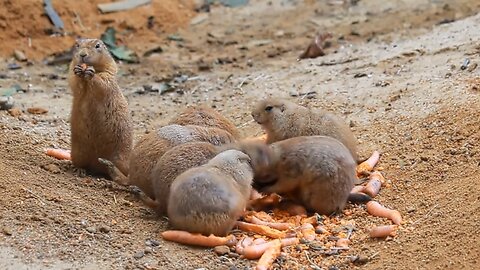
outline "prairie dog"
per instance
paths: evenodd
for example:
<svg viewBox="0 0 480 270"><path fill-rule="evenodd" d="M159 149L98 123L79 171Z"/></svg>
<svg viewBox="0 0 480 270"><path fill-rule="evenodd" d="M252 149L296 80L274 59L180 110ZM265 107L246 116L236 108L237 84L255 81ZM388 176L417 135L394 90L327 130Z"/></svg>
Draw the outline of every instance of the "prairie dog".
<svg viewBox="0 0 480 270"><path fill-rule="evenodd" d="M357 140L350 129L342 119L331 113L323 110L307 108L285 100L273 98L269 98L258 102L252 112L252 116L257 123L261 125L267 134L267 143L271 143L295 137L304 136L317 136L315 135L328 136L337 139L347 147L356 161L358 160L357 151Z"/></svg>
<svg viewBox="0 0 480 270"><path fill-rule="evenodd" d="M167 207L170 190L171 185L177 176L189 169L203 165L213 158L219 151L217 147L207 142L190 142L184 144L178 145L167 151L163 156L159 158L152 170L151 176L153 189L155 196L155 202L146 203L151 207L160 215L167 215Z"/></svg>
<svg viewBox="0 0 480 270"><path fill-rule="evenodd" d="M218 154L205 165L187 170L176 178L171 187L168 204L168 214L169 220L172 226L177 229L207 235L213 234L220 236L226 235L233 227L238 218L242 215L247 205L251 192L251 186L253 175L253 171L250 165L250 158L245 154L236 150L228 150Z"/></svg>
<svg viewBox="0 0 480 270"><path fill-rule="evenodd" d="M218 112L210 108L203 106L193 106L187 108L171 120L168 124L191 125L195 125L209 127L213 127L225 130L229 133L236 139L240 139L240 132L232 122Z"/></svg>
<svg viewBox="0 0 480 270"><path fill-rule="evenodd" d="M197 126L193 125L183 126L175 124L159 128L154 132L147 134L137 143L130 156L130 172L128 177L119 173L114 166L110 166L110 174L115 181L122 185L133 185L139 187L150 199L155 199L155 194L152 182L152 169L160 158L169 150L175 146L190 142L199 141L207 142L215 146L234 142L235 140L231 134L223 130L216 128ZM101 161L108 164L108 160Z"/></svg>
<svg viewBox="0 0 480 270"><path fill-rule="evenodd" d="M262 143L241 142L230 146L246 153L251 157L253 167L255 171L254 187L259 191L265 193L276 193L284 197L300 203L309 210L326 215L343 210L356 179L355 169L356 163L348 149L336 139L325 136L304 136L287 139L269 145Z"/></svg>
<svg viewBox="0 0 480 270"><path fill-rule="evenodd" d="M74 167L82 168L95 173L108 174L108 168L98 161L98 158L109 159L123 174L128 174L128 160L132 147L132 121L127 102L121 91L116 79L117 65L102 41L95 39L83 39L76 42L74 55L69 68L68 82L73 94L73 102L71 112L71 156Z"/></svg>

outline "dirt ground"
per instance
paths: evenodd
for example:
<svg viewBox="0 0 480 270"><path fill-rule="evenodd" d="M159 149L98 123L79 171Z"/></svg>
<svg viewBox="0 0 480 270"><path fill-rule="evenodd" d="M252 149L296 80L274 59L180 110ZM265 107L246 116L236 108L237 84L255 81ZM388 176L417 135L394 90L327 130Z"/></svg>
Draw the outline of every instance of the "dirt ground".
<svg viewBox="0 0 480 270"><path fill-rule="evenodd" d="M125 27L122 18L130 18L130 32L121 32L120 40L141 54L153 46L162 46L163 52L142 58L140 64L120 64L119 82L129 102L135 122L135 140L166 122L188 104L208 104L230 118L246 136L258 135L262 131L251 119L250 108L260 97L279 96L312 107L321 107L335 112L348 120L360 142L360 154L365 157L378 148L382 154L380 165L391 187L382 189L377 201L401 212L405 221L395 238L386 240L370 240L367 230L372 226L385 224L385 220L369 216L362 205L348 207L354 215L338 217L355 222L351 248L336 255L327 256L310 252L310 261L304 256L284 256L274 264L276 269L478 269L480 249L480 69L475 67L480 61L480 3L476 0L406 0L392 1L370 0L352 1L274 1L252 0L247 6L234 8L214 6L209 13L195 13L191 2L172 1L154 1L154 9L144 7L117 15L90 15L97 12L93 3L105 1L83 1L78 10L84 29L76 29L78 22L67 21L68 31L84 36L99 37L106 26ZM18 84L25 90L12 95L22 115L14 116L0 110L0 269L250 269L256 262L230 256L217 256L209 249L192 248L163 241L159 233L167 228L166 220L158 218L123 187L106 180L80 175L70 162L54 160L43 153L46 147L69 148L69 114L71 98L66 79L67 66L45 66L40 60L52 53L70 49L74 36L57 37L44 35L48 24L35 7L41 8L38 1L6 1L0 9L0 29L9 33L1 36L0 88ZM318 31L334 34L325 56L298 62L297 57ZM14 47L23 50L32 62L17 70L7 70ZM143 91L143 85L154 85L161 81L169 81L176 89L164 94ZM75 18L75 0L58 7L63 18ZM144 26L149 14L158 14L158 26L150 29ZM29 107L48 108L48 114L34 115L26 112ZM196 16L208 16L200 23L189 25L189 21ZM353 255L367 258L362 264L350 262ZM36 46L30 48L25 41L29 36ZM31 7L23 17L18 15L26 6ZM104 18L116 19L108 24L99 23ZM172 34L182 37L181 41L166 37ZM32 27L27 26L29 17L33 20ZM467 58L470 64L462 68Z"/></svg>

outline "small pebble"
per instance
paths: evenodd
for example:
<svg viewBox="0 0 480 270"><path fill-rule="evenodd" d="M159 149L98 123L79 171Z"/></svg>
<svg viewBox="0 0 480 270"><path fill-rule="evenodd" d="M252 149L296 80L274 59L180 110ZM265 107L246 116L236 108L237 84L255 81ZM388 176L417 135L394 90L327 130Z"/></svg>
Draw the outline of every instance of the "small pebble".
<svg viewBox="0 0 480 270"><path fill-rule="evenodd" d="M28 112L31 114L44 114L48 113L48 110L40 107L30 107L32 108L28 108L27 111Z"/></svg>
<svg viewBox="0 0 480 270"><path fill-rule="evenodd" d="M94 227L87 227L86 230L87 232L92 233L96 233L96 228Z"/></svg>
<svg viewBox="0 0 480 270"><path fill-rule="evenodd" d="M152 239L147 240L145 241L145 245L149 246L156 247L160 245L160 242L156 240Z"/></svg>
<svg viewBox="0 0 480 270"><path fill-rule="evenodd" d="M111 229L109 229L111 228L105 225L102 225L99 229L100 232L105 233L109 233Z"/></svg>
<svg viewBox="0 0 480 270"><path fill-rule="evenodd" d="M5 97L6 96L1 96L0 99L0 110L7 110L12 109L14 105L14 101L13 97L9 96Z"/></svg>
<svg viewBox="0 0 480 270"><path fill-rule="evenodd" d="M22 51L18 50L14 50L14 55L17 60L23 62L23 61L27 61L27 59L25 55Z"/></svg>
<svg viewBox="0 0 480 270"><path fill-rule="evenodd" d="M140 251L136 253L135 253L133 257L138 260L138 259L142 259L140 258L144 257L145 254L144 251Z"/></svg>
<svg viewBox="0 0 480 270"><path fill-rule="evenodd" d="M214 249L214 251L217 255L221 256L229 253L230 252L230 248L228 246L224 245L220 246L216 246Z"/></svg>
<svg viewBox="0 0 480 270"><path fill-rule="evenodd" d="M8 227L4 227L3 226L2 231L5 235L10 236L12 235L12 231L11 228Z"/></svg>
<svg viewBox="0 0 480 270"><path fill-rule="evenodd" d="M228 256L232 258L237 258L241 256L237 253L233 252L229 252L228 255Z"/></svg>
<svg viewBox="0 0 480 270"><path fill-rule="evenodd" d="M353 263L357 265L362 265L368 262L369 260L370 259L366 256L362 255L357 255L359 256L353 256L351 259L352 263Z"/></svg>
<svg viewBox="0 0 480 270"><path fill-rule="evenodd" d="M153 252L153 249L151 247L147 247L144 249L144 253L147 254L149 254Z"/></svg>

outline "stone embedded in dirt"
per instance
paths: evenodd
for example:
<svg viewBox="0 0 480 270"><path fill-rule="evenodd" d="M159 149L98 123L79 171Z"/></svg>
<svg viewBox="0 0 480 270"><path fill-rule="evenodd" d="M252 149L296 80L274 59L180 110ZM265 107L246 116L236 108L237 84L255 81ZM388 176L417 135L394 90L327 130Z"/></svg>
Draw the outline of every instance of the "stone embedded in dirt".
<svg viewBox="0 0 480 270"><path fill-rule="evenodd" d="M19 50L14 50L14 56L18 61L22 62L27 61L27 58L23 52Z"/></svg>
<svg viewBox="0 0 480 270"><path fill-rule="evenodd" d="M52 163L53 164L44 165L43 168L48 171L55 174L59 173L61 171L59 167L56 165Z"/></svg>
<svg viewBox="0 0 480 270"><path fill-rule="evenodd" d="M14 101L13 97L9 96L1 96L0 99L0 110L8 110L14 107Z"/></svg>
<svg viewBox="0 0 480 270"><path fill-rule="evenodd" d="M10 236L14 233L12 233L12 229L8 227L2 227L2 233L8 236Z"/></svg>
<svg viewBox="0 0 480 270"><path fill-rule="evenodd" d="M227 246L225 245L221 245L223 246L217 246L214 248L214 252L218 255L221 256L226 254L230 252L230 248Z"/></svg>
<svg viewBox="0 0 480 270"><path fill-rule="evenodd" d="M27 111L28 112L31 114L44 114L48 113L48 110L40 107L30 107L32 108L28 108Z"/></svg>
<svg viewBox="0 0 480 270"><path fill-rule="evenodd" d="M87 227L86 230L87 232L92 233L96 233L96 231L97 231L95 227Z"/></svg>
<svg viewBox="0 0 480 270"><path fill-rule="evenodd" d="M241 256L237 253L233 252L229 252L228 255L228 256L232 258L237 258Z"/></svg>
<svg viewBox="0 0 480 270"><path fill-rule="evenodd" d="M156 247L160 245L160 242L156 240L152 239L147 240L145 241L145 245L153 247Z"/></svg>
<svg viewBox="0 0 480 270"><path fill-rule="evenodd" d="M199 24L203 22L209 18L209 14L207 13L202 13L198 15L191 20L190 25L195 25Z"/></svg>
<svg viewBox="0 0 480 270"><path fill-rule="evenodd" d="M99 231L102 233L109 233L111 231L110 227L103 225L99 227Z"/></svg>
<svg viewBox="0 0 480 270"><path fill-rule="evenodd" d="M351 258L351 262L355 264L356 265L361 265L365 264L369 261L369 257L368 257L364 255L357 255L359 256L354 256Z"/></svg>
<svg viewBox="0 0 480 270"><path fill-rule="evenodd" d="M22 67L16 63L14 62L15 63L11 63L7 64L7 68L10 70L14 70L21 69Z"/></svg>
<svg viewBox="0 0 480 270"><path fill-rule="evenodd" d="M144 249L144 253L147 254L149 254L153 252L153 249L151 247L147 247Z"/></svg>
<svg viewBox="0 0 480 270"><path fill-rule="evenodd" d="M21 114L22 116L22 110L18 108L12 108L8 110L8 112L11 116L16 117L20 116Z"/></svg>
<svg viewBox="0 0 480 270"><path fill-rule="evenodd" d="M132 256L136 259L137 259L137 260L142 258L142 256L143 258L145 254L144 251L140 251L136 253Z"/></svg>

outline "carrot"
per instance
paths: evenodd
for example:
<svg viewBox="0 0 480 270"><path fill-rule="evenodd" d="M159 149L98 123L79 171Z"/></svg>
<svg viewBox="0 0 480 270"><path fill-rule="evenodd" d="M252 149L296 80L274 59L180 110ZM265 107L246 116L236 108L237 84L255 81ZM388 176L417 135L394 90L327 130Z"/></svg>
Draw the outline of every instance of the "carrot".
<svg viewBox="0 0 480 270"><path fill-rule="evenodd" d="M282 245L280 240L277 239L272 241L272 244L271 244L260 258L255 268L257 270L266 270L270 269L272 265L275 260L280 254Z"/></svg>
<svg viewBox="0 0 480 270"><path fill-rule="evenodd" d="M251 245L244 248L244 251L243 256L247 259L251 260L260 258L265 252L272 244L273 241L271 241L264 243L255 245ZM294 237L292 238L277 239L275 240L280 240L282 248L283 247L293 245L295 245L299 243L299 239Z"/></svg>
<svg viewBox="0 0 480 270"><path fill-rule="evenodd" d="M356 169L357 175L357 176L368 175L370 171L372 171L375 166L378 162L380 157L380 153L378 151L374 151L371 157L370 157L365 161L359 164Z"/></svg>
<svg viewBox="0 0 480 270"><path fill-rule="evenodd" d="M207 247L213 247L217 246L222 245L232 246L236 244L237 240L232 234L226 237L219 237L214 235L206 236L199 234L195 234L188 232L184 231L172 230L168 230L161 233L161 236L166 240L188 245L193 245Z"/></svg>
<svg viewBox="0 0 480 270"><path fill-rule="evenodd" d="M385 180L383 176L380 172L376 171L375 171L370 174L369 179L370 179L366 185L363 190L363 192L373 198L379 193L381 187L385 182Z"/></svg>
<svg viewBox="0 0 480 270"><path fill-rule="evenodd" d="M384 226L376 226L371 229L369 235L373 238L383 238L389 236L395 237L398 226L396 225L386 225Z"/></svg>
<svg viewBox="0 0 480 270"><path fill-rule="evenodd" d="M267 208L270 206L274 206L279 204L281 199L281 197L277 194L274 193L255 199L249 201L249 207L257 210Z"/></svg>
<svg viewBox="0 0 480 270"><path fill-rule="evenodd" d="M316 225L318 224L318 220L317 215L314 215L306 218L302 218L300 223L303 224L308 223L315 226Z"/></svg>
<svg viewBox="0 0 480 270"><path fill-rule="evenodd" d="M254 241L252 237L249 237L247 236L241 239L241 240L237 242L235 249L238 254L242 255L244 252L245 247L250 246L254 243Z"/></svg>
<svg viewBox="0 0 480 270"><path fill-rule="evenodd" d="M401 213L396 210L389 209L383 206L379 203L375 201L371 201L366 204L366 206L367 212L374 216L389 218L395 224L399 226L402 220Z"/></svg>
<svg viewBox="0 0 480 270"><path fill-rule="evenodd" d="M336 243L336 247L347 248L351 241L347 238L339 238Z"/></svg>
<svg viewBox="0 0 480 270"><path fill-rule="evenodd" d="M81 66L83 71L85 71L87 68L87 64L83 63L79 65Z"/></svg>
<svg viewBox="0 0 480 270"><path fill-rule="evenodd" d="M286 233L269 227L264 225L259 225L238 221L237 220L236 225L239 229L243 231L256 233L262 235L272 238L284 238L286 235Z"/></svg>
<svg viewBox="0 0 480 270"><path fill-rule="evenodd" d="M293 224L288 223L274 222L267 222L260 219L255 216L247 216L243 218L245 219L245 221L258 225L262 225L267 226L274 229L281 230L287 230L292 227L293 227Z"/></svg>
<svg viewBox="0 0 480 270"><path fill-rule="evenodd" d="M363 192L363 191L365 188L365 186L361 185L356 185L358 186L354 186L351 191L351 193L354 193Z"/></svg>
<svg viewBox="0 0 480 270"><path fill-rule="evenodd" d="M250 200L257 200L262 198L264 196L256 190L254 189L252 189L250 195Z"/></svg>
<svg viewBox="0 0 480 270"><path fill-rule="evenodd" d="M311 241L315 240L316 236L315 229L312 224L308 223L304 223L300 228L300 231L303 239L307 241Z"/></svg>
<svg viewBox="0 0 480 270"><path fill-rule="evenodd" d="M46 150L46 154L49 156L59 159L64 160L71 160L70 150L59 149L47 148Z"/></svg>

